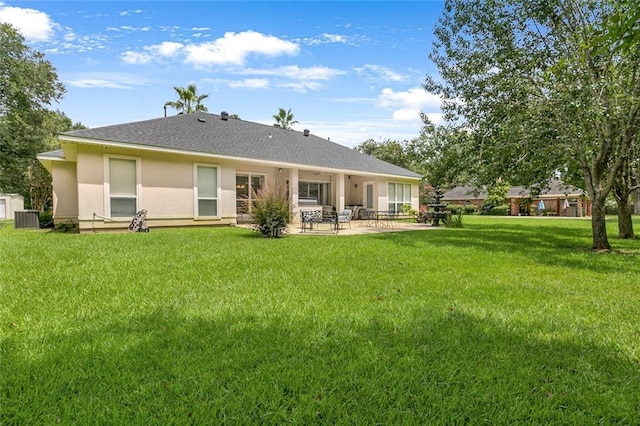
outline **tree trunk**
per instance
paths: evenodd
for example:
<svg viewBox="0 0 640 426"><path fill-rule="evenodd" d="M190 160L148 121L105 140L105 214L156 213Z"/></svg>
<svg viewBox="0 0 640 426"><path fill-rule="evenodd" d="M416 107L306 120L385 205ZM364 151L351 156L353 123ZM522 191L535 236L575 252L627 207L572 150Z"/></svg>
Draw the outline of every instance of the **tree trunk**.
<svg viewBox="0 0 640 426"><path fill-rule="evenodd" d="M632 210L633 208L631 204L629 204L628 200L621 200L616 197L617 206L618 214L618 237L621 239L634 239L634 233L632 217Z"/></svg>
<svg viewBox="0 0 640 426"><path fill-rule="evenodd" d="M592 248L594 250L610 250L611 247L608 241L606 226L605 206L605 202L604 198L597 197L599 198L593 200L592 213L592 237L593 241Z"/></svg>

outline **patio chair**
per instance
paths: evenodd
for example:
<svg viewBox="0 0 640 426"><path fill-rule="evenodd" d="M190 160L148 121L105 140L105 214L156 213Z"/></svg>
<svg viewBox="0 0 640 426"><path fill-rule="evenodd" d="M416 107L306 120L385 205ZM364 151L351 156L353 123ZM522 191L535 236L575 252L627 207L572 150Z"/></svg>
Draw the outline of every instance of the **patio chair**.
<svg viewBox="0 0 640 426"><path fill-rule="evenodd" d="M372 210L364 209L360 210L360 215L362 220L361 224L361 226L363 221L365 225L366 226L371 226L372 222L375 223L376 221L376 212Z"/></svg>
<svg viewBox="0 0 640 426"><path fill-rule="evenodd" d="M352 210L348 209L344 209L339 212L338 217L338 224L347 223L349 224L349 228L351 228L351 223L350 225L352 214Z"/></svg>

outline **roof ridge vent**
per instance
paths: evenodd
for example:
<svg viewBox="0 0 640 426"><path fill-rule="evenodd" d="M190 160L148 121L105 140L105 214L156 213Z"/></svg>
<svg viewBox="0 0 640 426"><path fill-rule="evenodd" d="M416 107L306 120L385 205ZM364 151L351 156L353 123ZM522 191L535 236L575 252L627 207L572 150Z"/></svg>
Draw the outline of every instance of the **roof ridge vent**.
<svg viewBox="0 0 640 426"><path fill-rule="evenodd" d="M303 135L306 137L308 137L310 133L310 130L308 129L304 129L303 131Z"/></svg>
<svg viewBox="0 0 640 426"><path fill-rule="evenodd" d="M229 113L226 111L222 111L220 115L222 121L227 121L229 117Z"/></svg>

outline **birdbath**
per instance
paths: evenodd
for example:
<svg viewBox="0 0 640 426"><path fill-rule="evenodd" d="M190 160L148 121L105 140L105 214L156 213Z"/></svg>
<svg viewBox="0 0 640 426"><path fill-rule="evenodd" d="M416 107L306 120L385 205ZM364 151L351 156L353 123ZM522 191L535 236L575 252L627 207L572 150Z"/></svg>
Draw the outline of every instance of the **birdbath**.
<svg viewBox="0 0 640 426"><path fill-rule="evenodd" d="M435 196L434 196L436 203L427 204L432 209L430 213L433 219L432 226L436 227L440 225L440 220L445 221L446 219L447 213L445 210L446 204L440 203L443 196L442 192L438 187L434 188Z"/></svg>

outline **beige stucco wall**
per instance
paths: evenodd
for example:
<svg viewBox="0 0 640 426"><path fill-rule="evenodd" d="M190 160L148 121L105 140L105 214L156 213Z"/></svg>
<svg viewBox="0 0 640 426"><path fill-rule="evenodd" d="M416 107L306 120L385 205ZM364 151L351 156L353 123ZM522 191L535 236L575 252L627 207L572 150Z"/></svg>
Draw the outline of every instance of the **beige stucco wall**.
<svg viewBox="0 0 640 426"><path fill-rule="evenodd" d="M55 223L61 223L68 220L76 222L78 218L78 191L76 171L76 163L72 162L68 162L54 161L51 169L53 188L53 214Z"/></svg>
<svg viewBox="0 0 640 426"><path fill-rule="evenodd" d="M103 160L100 151L83 151L79 149L77 155L77 180L78 202L78 220L82 230L84 224L94 219L93 214L107 217L104 207L103 176Z"/></svg>
<svg viewBox="0 0 640 426"><path fill-rule="evenodd" d="M56 217L76 217L81 230L117 228L127 228L131 218L109 218L108 195L105 190L106 170L110 156L137 159L139 172L138 209L147 209L148 227L200 225L224 225L236 223L236 174L264 175L267 182L289 180L292 203L296 212L297 186L299 180L331 183L333 202L339 210L346 205L361 205L366 191L365 182L374 182L375 209L386 210L388 178L378 176L372 177L284 168L257 164L250 161L237 161L179 153L168 153L110 146L80 145L73 151L78 163L68 162L57 163L54 168L55 202L57 208ZM218 200L219 218L194 218L194 164L208 164L218 166L220 191ZM412 203L418 208L418 186L416 181L406 180L413 188ZM395 182L406 182L402 180L391 180Z"/></svg>
<svg viewBox="0 0 640 426"><path fill-rule="evenodd" d="M80 145L78 149L77 157L78 165L78 215L81 229L112 228L121 228L128 225L130 218L110 218L106 207L108 202L104 187L105 177L106 158L115 157L131 158L139 160L140 178L138 208L147 210L148 226L222 225L236 223L236 173L248 173L265 175L267 180L273 180L278 173L276 168L226 160L179 154L125 149L109 147L105 148ZM219 218L194 218L194 168L195 164L219 166L219 182L220 190L218 203Z"/></svg>

